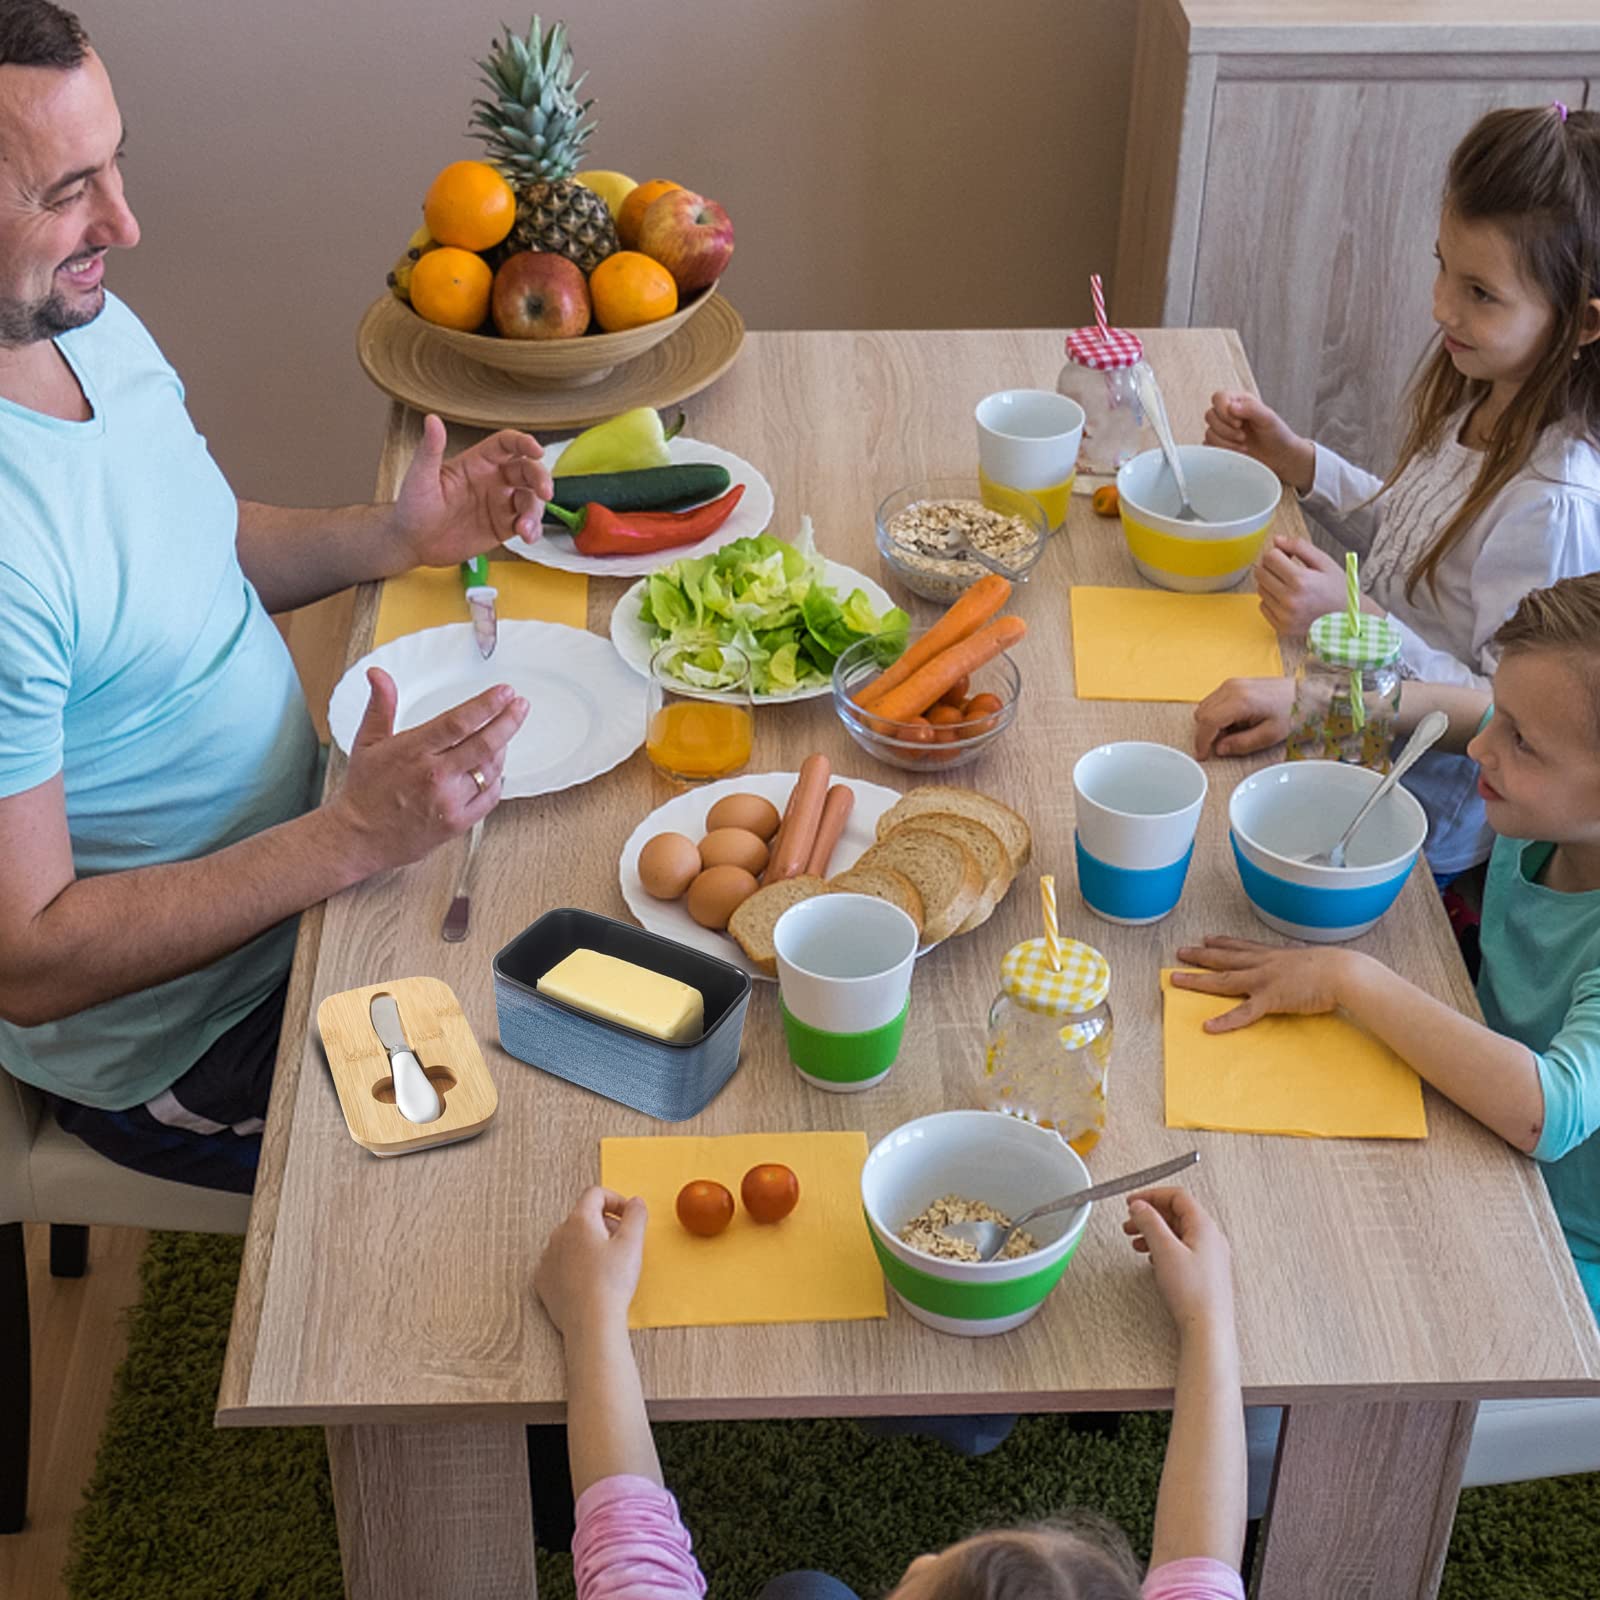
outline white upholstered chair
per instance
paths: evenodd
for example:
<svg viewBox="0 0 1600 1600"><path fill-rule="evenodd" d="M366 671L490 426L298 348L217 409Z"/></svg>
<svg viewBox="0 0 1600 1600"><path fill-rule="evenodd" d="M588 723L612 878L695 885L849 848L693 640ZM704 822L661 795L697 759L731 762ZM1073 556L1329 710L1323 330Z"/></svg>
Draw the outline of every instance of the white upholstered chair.
<svg viewBox="0 0 1600 1600"><path fill-rule="evenodd" d="M55 1277L81 1277L87 1261L87 1227L97 1225L242 1234L248 1218L250 1197L149 1177L113 1163L58 1127L39 1094L0 1069L0 1534L19 1531L26 1516L30 1413L30 1350L28 1291L22 1229L24 1221L50 1225L50 1269Z"/></svg>

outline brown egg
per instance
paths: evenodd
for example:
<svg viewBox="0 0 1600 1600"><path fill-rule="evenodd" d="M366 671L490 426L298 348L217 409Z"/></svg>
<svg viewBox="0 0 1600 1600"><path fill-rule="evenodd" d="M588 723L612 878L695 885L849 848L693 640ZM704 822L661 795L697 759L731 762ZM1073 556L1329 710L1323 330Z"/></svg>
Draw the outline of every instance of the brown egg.
<svg viewBox="0 0 1600 1600"><path fill-rule="evenodd" d="M659 900L675 900L684 894L705 865L694 842L680 833L668 832L653 837L642 847L636 867L645 893Z"/></svg>
<svg viewBox="0 0 1600 1600"><path fill-rule="evenodd" d="M772 803L760 796L744 793L726 795L712 807L706 817L706 827L709 832L731 827L748 831L764 842L770 842L778 830L781 819L779 811Z"/></svg>
<svg viewBox="0 0 1600 1600"><path fill-rule="evenodd" d="M720 827L707 834L702 840L699 847L700 858L706 868L727 864L738 866L756 876L766 869L769 857L768 846L755 834L745 829L733 827Z"/></svg>
<svg viewBox="0 0 1600 1600"><path fill-rule="evenodd" d="M745 869L731 864L712 866L699 874L689 886L686 903L689 914L700 925L716 931L724 931L734 911L758 889L756 877Z"/></svg>

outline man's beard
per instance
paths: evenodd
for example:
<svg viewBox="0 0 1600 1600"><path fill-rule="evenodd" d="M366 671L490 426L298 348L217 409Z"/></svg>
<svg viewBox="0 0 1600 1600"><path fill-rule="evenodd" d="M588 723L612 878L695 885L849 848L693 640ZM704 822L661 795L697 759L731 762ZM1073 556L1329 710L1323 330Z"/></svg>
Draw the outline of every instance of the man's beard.
<svg viewBox="0 0 1600 1600"><path fill-rule="evenodd" d="M58 290L41 300L30 302L19 302L0 299L0 346L15 347L50 339L87 324L100 314L104 306L104 288L97 285L96 293L87 301L72 307Z"/></svg>

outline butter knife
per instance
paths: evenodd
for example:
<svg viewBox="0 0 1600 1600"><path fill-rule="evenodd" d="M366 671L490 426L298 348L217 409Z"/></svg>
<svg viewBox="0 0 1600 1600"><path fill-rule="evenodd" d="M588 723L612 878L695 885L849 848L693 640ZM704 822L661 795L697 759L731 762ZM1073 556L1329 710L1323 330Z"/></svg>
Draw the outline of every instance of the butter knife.
<svg viewBox="0 0 1600 1600"><path fill-rule="evenodd" d="M487 557L482 555L460 564L460 574L473 625L475 641L481 657L486 660L493 656L497 643L497 589L489 583L489 563Z"/></svg>
<svg viewBox="0 0 1600 1600"><path fill-rule="evenodd" d="M470 830L465 854L456 882L450 905L441 928L441 938L447 942L462 942L467 936L470 918L470 883L475 859L482 836L485 818L480 818Z"/></svg>
<svg viewBox="0 0 1600 1600"><path fill-rule="evenodd" d="M438 1095L408 1043L395 999L389 994L377 994L371 999L369 1010L374 1030L388 1054L394 1085L396 1106L404 1117L415 1123L431 1122L441 1115L443 1107Z"/></svg>

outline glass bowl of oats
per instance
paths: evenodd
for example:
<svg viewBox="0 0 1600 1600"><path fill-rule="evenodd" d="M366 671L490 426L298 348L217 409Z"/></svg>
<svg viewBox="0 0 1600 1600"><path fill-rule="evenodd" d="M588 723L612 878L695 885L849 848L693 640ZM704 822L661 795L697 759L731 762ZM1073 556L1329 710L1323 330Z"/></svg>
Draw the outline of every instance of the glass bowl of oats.
<svg viewBox="0 0 1600 1600"><path fill-rule="evenodd" d="M873 1148L862 1170L862 1196L875 1252L892 1294L913 1317L940 1331L969 1337L1005 1333L1033 1317L1064 1273L1082 1237L1092 1206L1035 1220L1027 1229L1034 1247L985 1264L964 1259L956 1241L940 1235L940 1223L966 1218L1010 1219L1092 1182L1086 1165L1056 1133L1020 1119L989 1111L949 1111L918 1118L892 1131Z"/></svg>
<svg viewBox="0 0 1600 1600"><path fill-rule="evenodd" d="M876 514L876 542L882 561L909 590L923 598L948 604L987 572L995 572L1015 583L1025 583L1042 555L1049 536L1048 518L1038 502L1017 491L1005 491L1006 505L996 510L986 506L977 479L944 478L931 480L896 491L881 502Z"/></svg>

